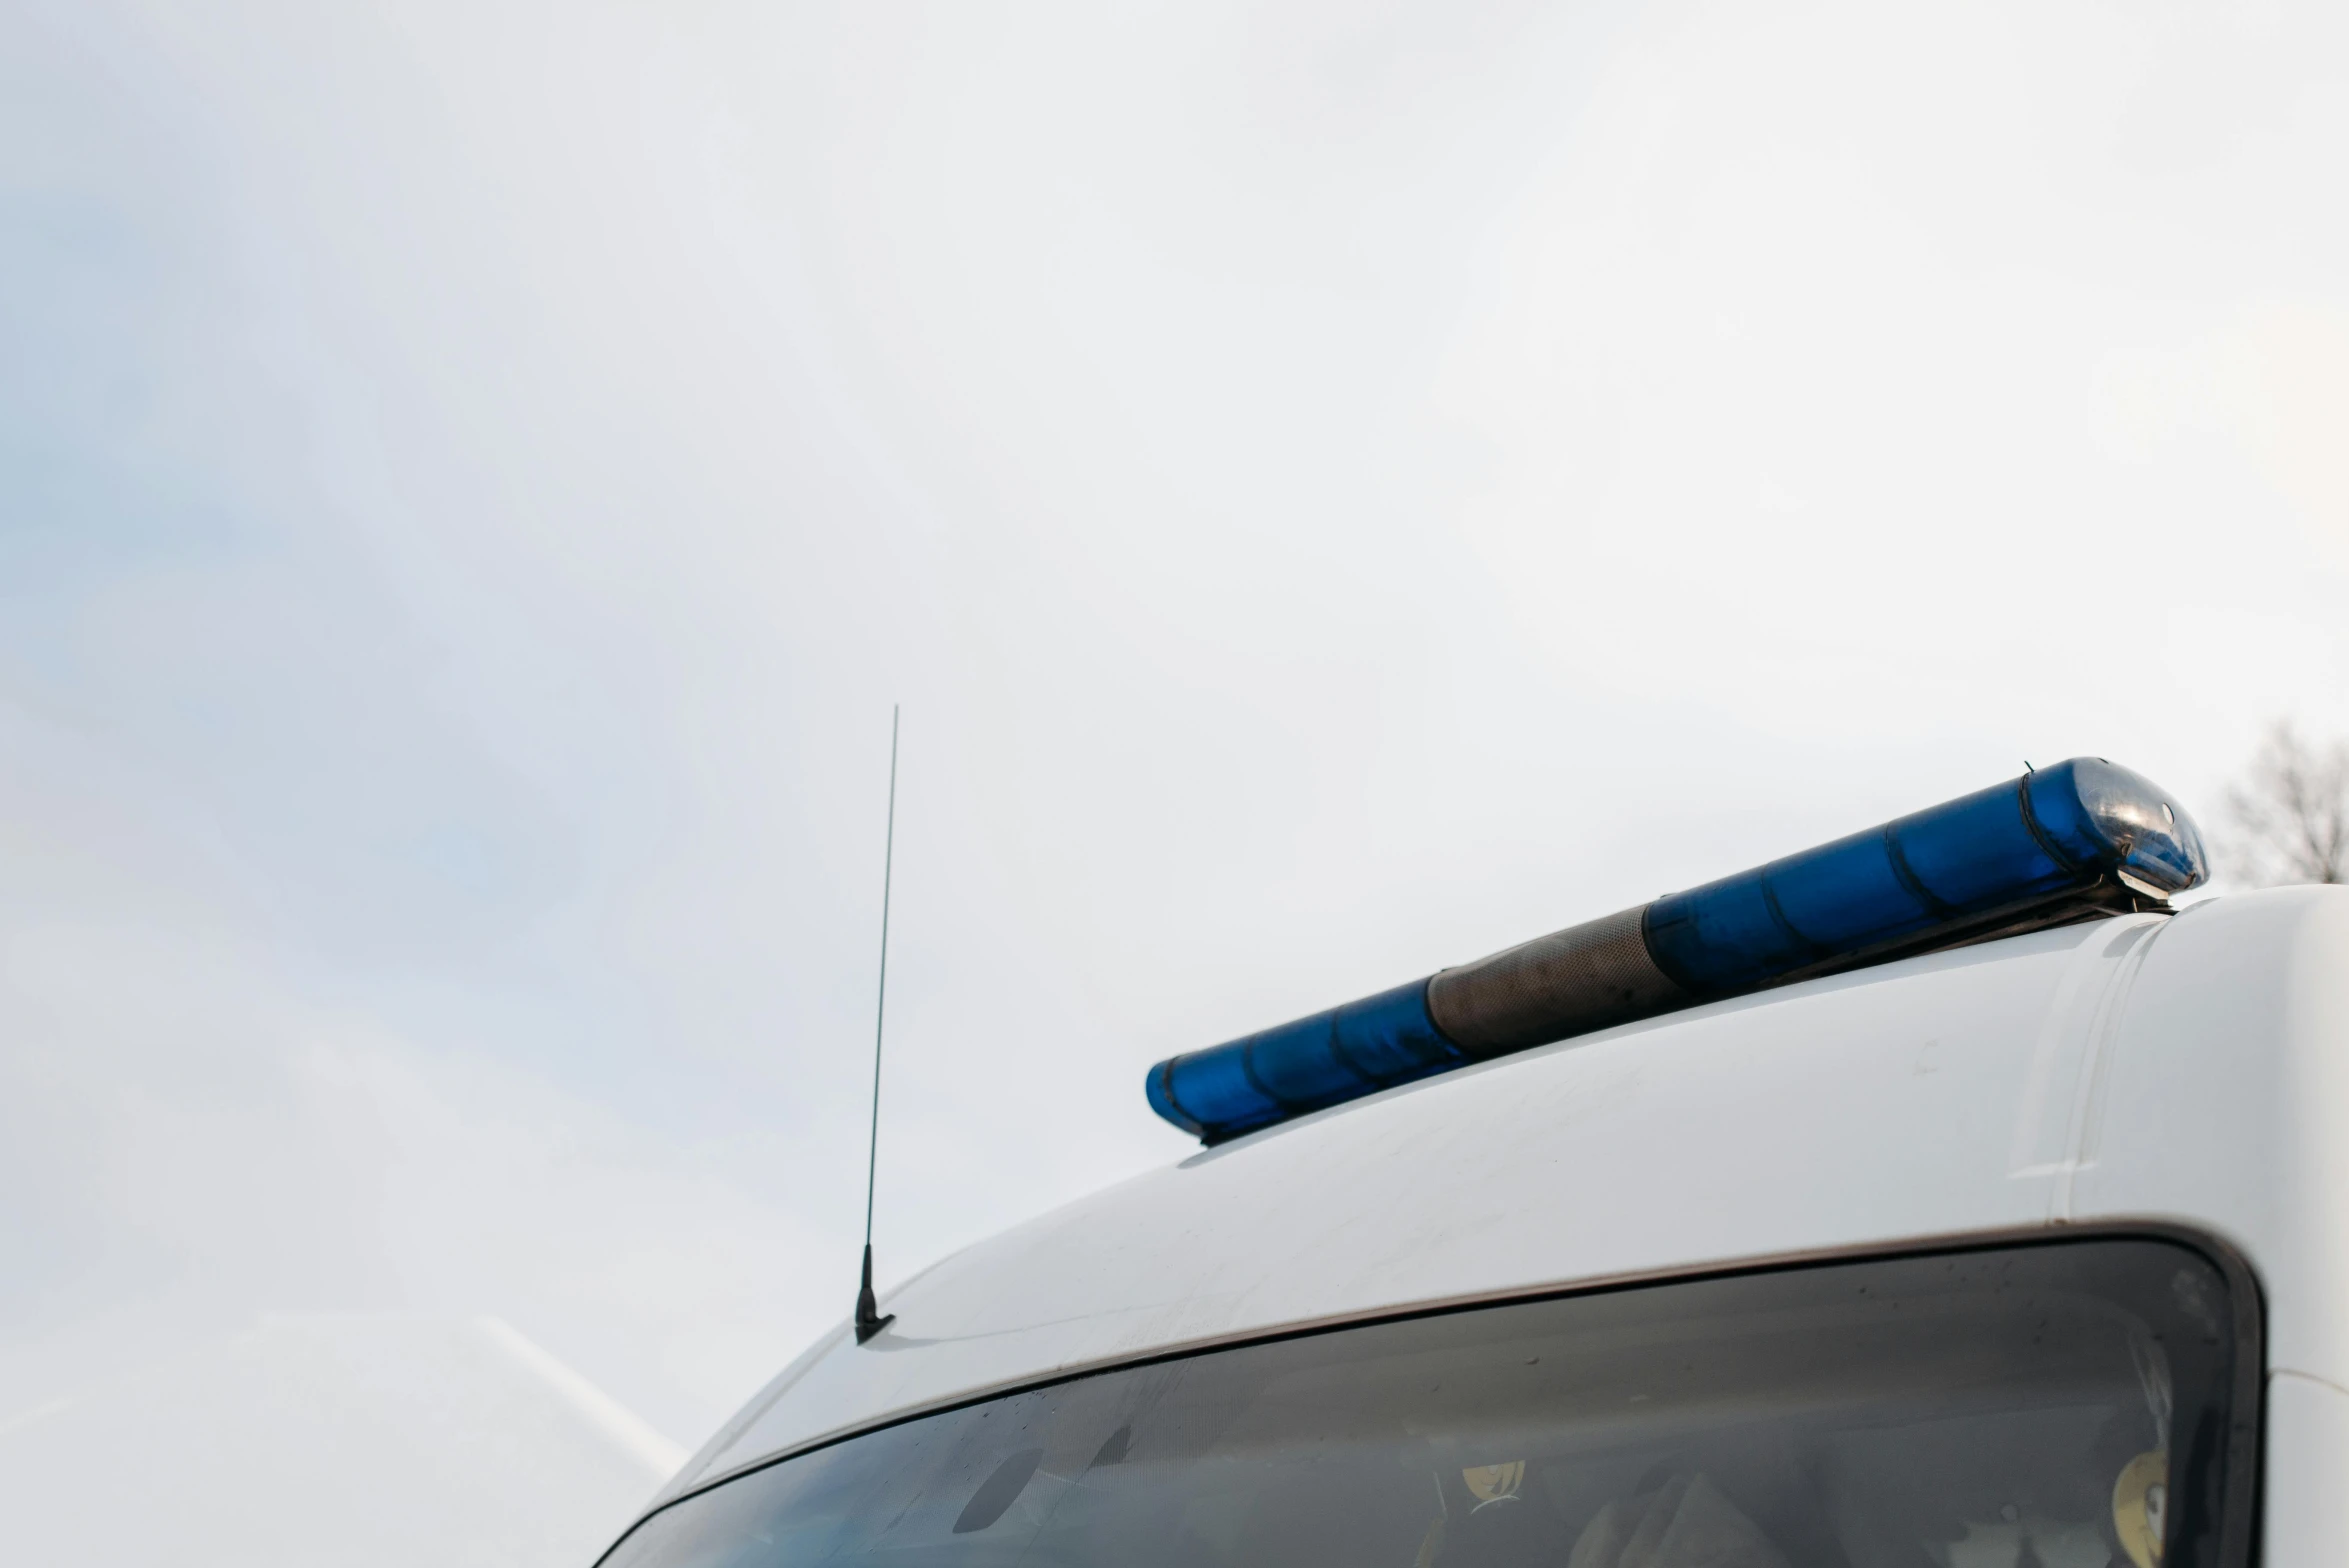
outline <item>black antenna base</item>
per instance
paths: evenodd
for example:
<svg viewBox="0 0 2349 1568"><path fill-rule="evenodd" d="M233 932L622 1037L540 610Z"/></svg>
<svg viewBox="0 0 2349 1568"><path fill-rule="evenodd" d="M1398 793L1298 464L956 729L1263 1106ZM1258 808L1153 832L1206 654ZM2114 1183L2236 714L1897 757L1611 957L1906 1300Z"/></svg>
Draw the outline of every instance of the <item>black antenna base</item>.
<svg viewBox="0 0 2349 1568"><path fill-rule="evenodd" d="M896 1320L895 1314L879 1315L872 1279L872 1250L869 1243L864 1247L860 1288L855 1309L854 1330L857 1343L862 1346Z"/></svg>

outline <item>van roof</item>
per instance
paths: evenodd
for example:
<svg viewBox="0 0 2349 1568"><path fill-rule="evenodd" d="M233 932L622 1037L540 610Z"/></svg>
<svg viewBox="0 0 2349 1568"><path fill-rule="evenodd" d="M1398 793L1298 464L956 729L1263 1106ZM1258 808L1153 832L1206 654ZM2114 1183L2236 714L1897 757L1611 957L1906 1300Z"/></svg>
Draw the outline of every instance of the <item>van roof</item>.
<svg viewBox="0 0 2349 1568"><path fill-rule="evenodd" d="M861 1348L841 1325L779 1376L673 1480L663 1500L763 1460L909 1414L1136 1358L1422 1308L1762 1262L2093 1223L2186 1225L2237 1249L2265 1282L2270 1364L2349 1385L2349 889L2295 888L2209 901L2175 916L2127 914L1829 977L1586 1036L1414 1084L1239 1139L1079 1200L944 1259L886 1299L898 1321Z"/></svg>

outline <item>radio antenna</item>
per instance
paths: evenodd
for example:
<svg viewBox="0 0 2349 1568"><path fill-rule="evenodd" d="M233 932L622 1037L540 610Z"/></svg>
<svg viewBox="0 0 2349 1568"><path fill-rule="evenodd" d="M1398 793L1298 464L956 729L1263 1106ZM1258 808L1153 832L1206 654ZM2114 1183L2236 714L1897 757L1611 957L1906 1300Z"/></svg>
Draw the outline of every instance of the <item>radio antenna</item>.
<svg viewBox="0 0 2349 1568"><path fill-rule="evenodd" d="M855 1309L854 1330L857 1343L862 1346L895 1320L895 1314L880 1315L874 1290L872 1236L877 1158L878 1122L885 1009L889 911L893 866L894 802L898 758L899 706L893 703L891 753L885 845L884 879L872 1097L868 1147L868 1189L860 1286Z"/></svg>

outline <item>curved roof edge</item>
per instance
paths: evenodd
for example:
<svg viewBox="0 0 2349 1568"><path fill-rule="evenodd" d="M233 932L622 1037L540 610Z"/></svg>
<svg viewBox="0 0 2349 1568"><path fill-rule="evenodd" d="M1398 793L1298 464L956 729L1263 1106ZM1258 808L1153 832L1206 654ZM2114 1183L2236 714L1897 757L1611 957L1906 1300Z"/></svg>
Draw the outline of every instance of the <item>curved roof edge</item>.
<svg viewBox="0 0 2349 1568"><path fill-rule="evenodd" d="M2213 1231L2261 1267L2328 1224L2349 1240L2349 1154L2320 1150L2309 1117L2349 1127L2349 889L2291 889L2205 902L2177 916L2123 915L1805 983L1560 1043L1382 1094L1245 1137L1080 1199L949 1257L889 1295L897 1323L863 1348L836 1329L772 1382L663 1491L664 1500L756 1463L905 1415L1146 1356L1431 1306L2091 1220L2151 1219ZM2349 1382L2349 1330L2294 1323L2277 1337L2312 1374ZM2336 1257L2311 1280L2309 1300L2349 1304L2349 1258ZM2276 1187L2321 1177L2331 1185L2278 1223Z"/></svg>

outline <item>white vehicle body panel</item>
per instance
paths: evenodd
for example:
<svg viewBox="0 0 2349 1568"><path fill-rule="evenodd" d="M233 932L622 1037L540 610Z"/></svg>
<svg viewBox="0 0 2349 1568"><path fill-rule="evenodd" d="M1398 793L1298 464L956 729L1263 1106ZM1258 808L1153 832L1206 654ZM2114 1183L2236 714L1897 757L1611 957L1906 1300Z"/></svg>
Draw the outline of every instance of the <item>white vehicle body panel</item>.
<svg viewBox="0 0 2349 1568"><path fill-rule="evenodd" d="M2330 1484L2349 1478L2349 916L2349 890L2292 889L2213 901L2176 916L2124 916L1863 970L1611 1030L1429 1080L1253 1135L1079 1201L942 1261L883 1301L898 1321L866 1347L838 1329L780 1376L672 1482L668 1497L769 1457L920 1410L1140 1357L1447 1303L1789 1259L2081 1224L2149 1221L2192 1229L2235 1248L2263 1282L2276 1442L2293 1445L2270 1473L2266 1562L2316 1564L2335 1550Z"/></svg>

